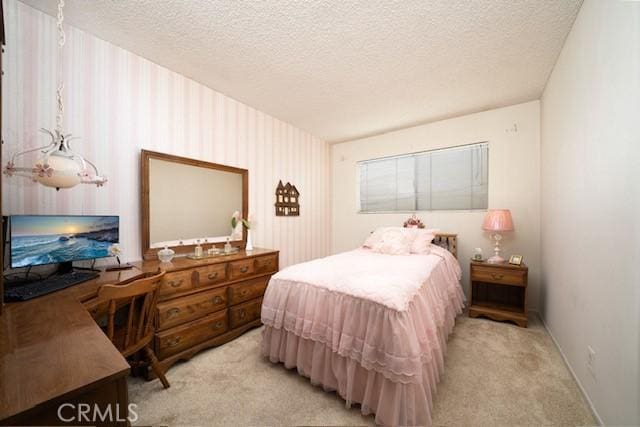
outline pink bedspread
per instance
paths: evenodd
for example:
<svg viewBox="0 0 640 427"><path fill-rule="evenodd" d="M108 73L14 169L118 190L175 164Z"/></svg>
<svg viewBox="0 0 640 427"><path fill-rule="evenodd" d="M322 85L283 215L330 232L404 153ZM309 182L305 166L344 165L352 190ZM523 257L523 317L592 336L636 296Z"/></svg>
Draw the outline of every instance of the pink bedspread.
<svg viewBox="0 0 640 427"><path fill-rule="evenodd" d="M465 297L459 285L460 271L459 262L447 251L432 244L432 254L399 256L374 253L366 249L360 249L286 268L272 277L263 300L261 321L265 324L262 353L273 362L282 362L289 368L296 367L300 373L328 390L335 390L349 403L360 402L363 414L374 412L378 423L388 425L430 425L432 394L443 370L446 339L454 325L456 315L461 312Z"/></svg>

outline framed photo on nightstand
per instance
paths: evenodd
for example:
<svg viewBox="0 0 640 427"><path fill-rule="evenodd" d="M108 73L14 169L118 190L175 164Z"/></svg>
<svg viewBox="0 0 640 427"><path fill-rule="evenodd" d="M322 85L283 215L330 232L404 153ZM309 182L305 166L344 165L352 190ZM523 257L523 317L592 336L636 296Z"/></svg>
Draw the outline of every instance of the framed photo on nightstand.
<svg viewBox="0 0 640 427"><path fill-rule="evenodd" d="M523 256L521 255L511 255L510 259L509 260L509 264L517 265L521 265L522 264Z"/></svg>

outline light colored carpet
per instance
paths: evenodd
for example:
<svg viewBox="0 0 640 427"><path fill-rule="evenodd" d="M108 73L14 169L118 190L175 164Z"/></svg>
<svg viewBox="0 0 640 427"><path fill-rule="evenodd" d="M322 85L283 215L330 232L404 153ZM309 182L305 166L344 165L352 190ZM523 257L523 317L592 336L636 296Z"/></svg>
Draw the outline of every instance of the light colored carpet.
<svg viewBox="0 0 640 427"><path fill-rule="evenodd" d="M433 424L440 426L535 426L546 425L569 426L596 425L595 420L547 332L538 320L533 319L528 330L509 324L460 316L449 340L445 371L435 398ZM325 392L291 370L264 360L260 355L261 329L256 329L227 344L201 353L188 362L176 365L167 373L172 388L163 390L159 381L146 382L132 377L129 383L130 401L138 405L139 425L167 426L322 425L375 425L373 416L363 417L357 407L347 409L343 400L334 393Z"/></svg>

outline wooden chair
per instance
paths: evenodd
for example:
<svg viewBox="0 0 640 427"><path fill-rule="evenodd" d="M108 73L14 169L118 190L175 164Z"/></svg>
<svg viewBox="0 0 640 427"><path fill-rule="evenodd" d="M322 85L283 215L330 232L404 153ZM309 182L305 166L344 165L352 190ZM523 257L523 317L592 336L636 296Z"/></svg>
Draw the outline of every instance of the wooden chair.
<svg viewBox="0 0 640 427"><path fill-rule="evenodd" d="M166 378L151 347L154 334L154 318L156 313L157 293L159 282L165 272L160 272L154 275L137 280L125 285L103 285L98 292L98 304L104 304L108 307L106 333L108 337L126 359L142 350L147 358L153 371L160 380L165 388L169 388L170 384ZM117 325L116 312L127 310L126 325Z"/></svg>

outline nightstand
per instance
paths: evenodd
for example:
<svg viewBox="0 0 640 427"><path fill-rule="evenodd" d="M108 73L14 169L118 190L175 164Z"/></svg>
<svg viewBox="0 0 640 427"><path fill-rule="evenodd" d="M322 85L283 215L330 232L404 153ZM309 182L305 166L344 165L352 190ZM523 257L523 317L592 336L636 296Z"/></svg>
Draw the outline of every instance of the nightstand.
<svg viewBox="0 0 640 427"><path fill-rule="evenodd" d="M528 267L524 265L512 265L507 263L497 264L491 264L484 262L471 261L470 269L471 289L471 304L469 308L469 317L475 317L482 316L501 321L507 320L515 322L518 326L527 327L526 293L528 273Z"/></svg>

